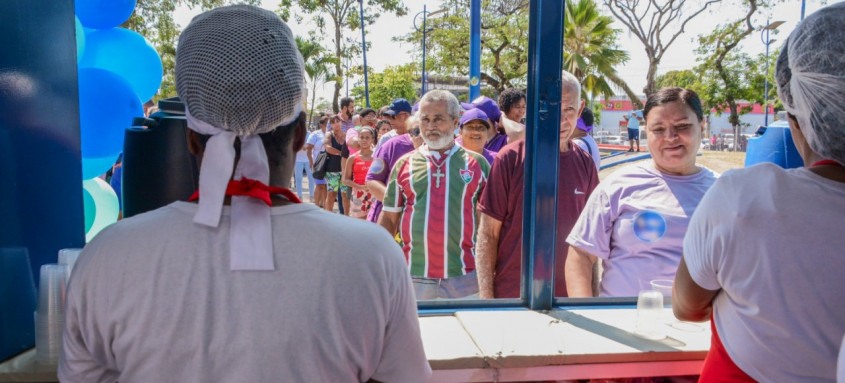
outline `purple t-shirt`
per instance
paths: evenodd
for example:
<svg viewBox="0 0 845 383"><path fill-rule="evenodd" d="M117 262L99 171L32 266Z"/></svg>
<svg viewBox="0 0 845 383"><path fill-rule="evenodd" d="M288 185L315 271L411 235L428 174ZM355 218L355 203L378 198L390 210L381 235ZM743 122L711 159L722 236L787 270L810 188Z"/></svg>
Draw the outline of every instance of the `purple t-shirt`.
<svg viewBox="0 0 845 383"><path fill-rule="evenodd" d="M488 163L492 166L495 158L496 153L486 149L483 149L482 152L483 158L487 159Z"/></svg>
<svg viewBox="0 0 845 383"><path fill-rule="evenodd" d="M373 160L366 178L367 181L374 180L379 181L387 185L389 176L395 163L399 158L415 149L412 140L408 134L403 134L390 139L378 148L376 150L373 156ZM370 209L367 219L372 222L377 222L382 209L382 205L381 201L376 200Z"/></svg>
<svg viewBox="0 0 845 383"><path fill-rule="evenodd" d="M601 279L600 296L637 296L640 290L650 288L650 280L661 279L673 280L681 258L683 241L691 217L705 193L716 180L719 174L705 168L695 174L687 176L674 176L660 173L652 163L632 165L619 170L600 183L589 199L585 208L567 239L570 245L578 247L603 260L604 270Z"/></svg>
<svg viewBox="0 0 845 383"><path fill-rule="evenodd" d="M484 148L495 154L501 150L504 146L508 144L508 138L506 134L499 131L494 137L485 144Z"/></svg>

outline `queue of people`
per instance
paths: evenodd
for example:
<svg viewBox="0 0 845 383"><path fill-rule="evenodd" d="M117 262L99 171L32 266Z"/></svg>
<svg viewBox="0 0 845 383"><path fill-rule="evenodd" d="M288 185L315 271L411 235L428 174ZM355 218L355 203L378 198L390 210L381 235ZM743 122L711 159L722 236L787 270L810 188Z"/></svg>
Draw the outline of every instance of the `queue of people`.
<svg viewBox="0 0 845 383"><path fill-rule="evenodd" d="M304 92L303 69L289 28L277 15L250 5L220 7L197 16L181 35L177 55L177 89L186 103L190 150L200 165L198 201L176 203L120 222L101 233L86 248L76 266L67 299L67 325L59 374L63 381L273 380L282 376L298 381L425 381L431 372L423 351L415 303L419 299L514 298L520 291L526 141L505 128L507 124L524 122L526 95L511 89L496 101L485 96L463 104L449 91L430 90L415 104L400 98L379 109L354 110L354 99L342 99L339 113L319 117L319 128L309 134L299 100ZM788 170L765 164L720 175L696 163L704 133L702 103L695 91L665 87L649 97L641 115L631 116L629 131L643 119L651 162L626 166L599 183L595 143L589 139L593 114L585 109L578 80L567 72L562 73L555 271L554 294L561 297L635 296L654 279L674 279L673 309L680 320L712 320L713 336L701 381L832 381L845 328L845 283L838 275L845 267L845 236L838 235L845 212L845 106L845 39L836 27L845 23L845 4L835 4L810 16L791 34L780 54L776 71L778 87L797 146L808 167ZM323 180L314 179L311 206L285 187L306 162ZM348 219L332 215L338 196ZM208 94L205 89L236 89L235 95ZM265 356L287 350L284 360ZM218 40L201 38L211 34L226 36Z"/></svg>

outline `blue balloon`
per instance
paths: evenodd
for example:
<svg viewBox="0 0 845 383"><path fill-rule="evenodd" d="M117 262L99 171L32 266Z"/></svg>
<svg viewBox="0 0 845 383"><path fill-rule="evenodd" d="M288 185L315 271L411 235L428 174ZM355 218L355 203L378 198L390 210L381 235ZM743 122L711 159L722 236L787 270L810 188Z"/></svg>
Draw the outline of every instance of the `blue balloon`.
<svg viewBox="0 0 845 383"><path fill-rule="evenodd" d="M135 0L75 0L75 11L77 16L85 27L97 29L104 29L119 26L129 18L134 10L136 2Z"/></svg>
<svg viewBox="0 0 845 383"><path fill-rule="evenodd" d="M93 171L95 177L109 169L105 165L111 166L123 148L124 132L127 127L131 126L133 118L143 116L143 110L139 99L126 81L121 77L107 70L92 68L80 68L79 73L80 131L83 162L87 159L104 159L100 166L105 169L83 169L83 177L90 176ZM104 160L109 157L109 161Z"/></svg>
<svg viewBox="0 0 845 383"><path fill-rule="evenodd" d="M76 38L77 58L77 62L81 62L84 53L85 47L85 41L86 41L84 28L83 28L81 23L78 18L75 17L75 30Z"/></svg>
<svg viewBox="0 0 845 383"><path fill-rule="evenodd" d="M134 91L142 102L152 99L160 87L163 71L161 59L154 47L142 36L136 32L121 28L113 28L105 30L94 31L86 36L86 50L79 67L98 68L108 70L121 76L128 81Z"/></svg>
<svg viewBox="0 0 845 383"><path fill-rule="evenodd" d="M111 155L103 157L82 157L82 179L85 180L100 176L110 170L116 161L119 154L117 155Z"/></svg>

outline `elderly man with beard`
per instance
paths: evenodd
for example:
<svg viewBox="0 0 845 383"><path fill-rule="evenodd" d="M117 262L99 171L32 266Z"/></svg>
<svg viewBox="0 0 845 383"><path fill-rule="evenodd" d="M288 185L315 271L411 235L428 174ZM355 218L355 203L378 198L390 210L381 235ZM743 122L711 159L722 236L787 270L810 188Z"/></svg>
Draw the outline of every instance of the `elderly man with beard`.
<svg viewBox="0 0 845 383"><path fill-rule="evenodd" d="M453 141L453 130L461 113L461 106L456 97L447 91L435 90L426 94L420 102L419 121L424 144L418 149L400 158L394 166L388 181L380 223L391 234L398 232L414 284L417 299L461 298L476 294L478 287L475 271L475 236L477 229L476 205L486 184L489 167L487 160L481 155L462 148Z"/></svg>

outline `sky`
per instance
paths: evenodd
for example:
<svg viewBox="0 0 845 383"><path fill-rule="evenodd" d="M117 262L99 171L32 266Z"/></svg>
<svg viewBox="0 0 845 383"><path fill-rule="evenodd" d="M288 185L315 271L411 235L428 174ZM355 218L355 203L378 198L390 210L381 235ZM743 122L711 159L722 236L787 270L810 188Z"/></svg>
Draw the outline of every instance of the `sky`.
<svg viewBox="0 0 845 383"><path fill-rule="evenodd" d="M366 39L372 45L367 54L368 66L378 72L388 66L404 64L414 59L410 51L418 49L419 45L391 41L393 37L404 35L413 30L413 17L422 11L424 3L430 11L439 9L440 0L404 0L404 4L409 10L407 15L400 17L392 16L381 16L375 24L366 28ZM736 1L727 0L723 4L712 7L688 23L683 34L677 39L664 56L657 74L672 70L689 69L696 65L694 49L697 36L710 32L715 26L737 17L739 11L735 5ZM635 92L641 92L645 84L648 67L648 61L642 44L617 20L614 27L622 30L618 44L620 48L627 51L630 56L629 63L616 68L619 74ZM786 0L764 13L758 11L754 25L764 25L767 18L773 21L779 20L786 22L778 28L778 36L772 36L776 41L770 47L773 52L800 21L801 0ZM756 32L746 38L741 45L741 49L748 54L754 55L765 52L765 46L761 40L760 32ZM180 28L184 28L199 11L181 7L176 10L175 19ZM824 5L837 3L845 0L806 0L806 17ZM308 30L313 29L313 23L306 18L302 24L293 22L289 24L295 35L307 36ZM331 99L333 84L326 84L321 89L318 85L317 98ZM262 7L275 11L279 0L262 0ZM323 44L328 47L332 45L331 39L327 36ZM350 79L350 87L354 87L355 81L364 81L360 79ZM687 0L691 5L704 0ZM356 32L356 37L360 42L360 32ZM362 62L361 58L354 58L354 62ZM673 25L675 32L681 26ZM610 15L609 11L602 9L605 14Z"/></svg>

